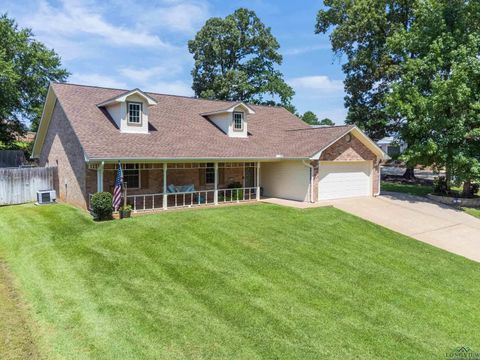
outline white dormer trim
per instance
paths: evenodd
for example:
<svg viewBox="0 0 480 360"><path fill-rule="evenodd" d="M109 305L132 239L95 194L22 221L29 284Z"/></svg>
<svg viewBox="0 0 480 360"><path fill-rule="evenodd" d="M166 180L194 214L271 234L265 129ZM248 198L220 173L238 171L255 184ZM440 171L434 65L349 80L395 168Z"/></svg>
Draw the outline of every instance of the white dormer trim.
<svg viewBox="0 0 480 360"><path fill-rule="evenodd" d="M113 104L120 103L124 103L126 102L128 97L135 95L139 96L145 100L145 102L148 106L152 106L157 105L157 101L144 92L137 88L130 91L128 91L120 95L113 98L107 100L99 104L96 105L99 107L105 107Z"/></svg>
<svg viewBox="0 0 480 360"><path fill-rule="evenodd" d="M217 110L209 112L202 113L199 115L204 116L208 116L225 113L231 113L236 112L238 111L238 107L242 107L248 114L255 114L255 111L250 107L244 103L243 102L239 102L234 104L230 107L225 109Z"/></svg>
<svg viewBox="0 0 480 360"><path fill-rule="evenodd" d="M124 133L149 134L149 124L148 119L151 106L157 105L157 101L139 89L137 88L130 91L127 91L103 102L97 105L97 107L106 109L111 117L114 121L121 132ZM130 104L138 104L139 109L135 110L135 121L130 121Z"/></svg>

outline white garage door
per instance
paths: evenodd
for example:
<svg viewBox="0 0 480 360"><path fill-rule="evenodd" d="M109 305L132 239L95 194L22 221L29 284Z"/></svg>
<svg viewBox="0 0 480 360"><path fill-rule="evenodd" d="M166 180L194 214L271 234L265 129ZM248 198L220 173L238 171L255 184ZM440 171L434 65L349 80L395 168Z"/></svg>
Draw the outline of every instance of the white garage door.
<svg viewBox="0 0 480 360"><path fill-rule="evenodd" d="M370 177L372 164L368 161L363 162L320 162L319 171L319 181L318 196L319 200L335 199L371 195L371 184Z"/></svg>

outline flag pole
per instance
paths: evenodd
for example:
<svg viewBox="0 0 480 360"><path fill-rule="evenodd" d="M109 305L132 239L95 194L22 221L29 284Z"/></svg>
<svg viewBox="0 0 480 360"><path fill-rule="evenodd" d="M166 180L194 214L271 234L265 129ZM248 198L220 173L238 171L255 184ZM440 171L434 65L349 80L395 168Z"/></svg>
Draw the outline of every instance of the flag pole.
<svg viewBox="0 0 480 360"><path fill-rule="evenodd" d="M124 202L123 209L125 209L127 205L127 182L123 181L123 170L122 172L122 181L124 196ZM121 167L121 163L119 160L119 167Z"/></svg>
<svg viewBox="0 0 480 360"><path fill-rule="evenodd" d="M125 209L127 205L127 182L125 182L123 183L124 193L124 204L123 208Z"/></svg>

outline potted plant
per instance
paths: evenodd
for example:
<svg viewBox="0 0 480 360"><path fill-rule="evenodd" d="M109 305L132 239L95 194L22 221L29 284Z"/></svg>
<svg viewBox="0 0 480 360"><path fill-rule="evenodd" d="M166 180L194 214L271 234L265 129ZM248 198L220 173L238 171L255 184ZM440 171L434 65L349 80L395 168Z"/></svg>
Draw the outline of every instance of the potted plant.
<svg viewBox="0 0 480 360"><path fill-rule="evenodd" d="M119 214L121 219L126 218L130 218L131 216L132 209L131 205L123 205L119 210Z"/></svg>

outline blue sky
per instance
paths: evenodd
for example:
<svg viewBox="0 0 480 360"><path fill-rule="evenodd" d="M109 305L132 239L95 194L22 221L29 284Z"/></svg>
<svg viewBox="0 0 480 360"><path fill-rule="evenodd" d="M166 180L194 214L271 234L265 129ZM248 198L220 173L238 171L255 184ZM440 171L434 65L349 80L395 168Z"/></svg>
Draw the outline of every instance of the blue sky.
<svg viewBox="0 0 480 360"><path fill-rule="evenodd" d="M225 0L159 0L153 1L131 0L21 0L3 0L0 12L6 11L23 27L30 27L38 39L57 51L61 56L65 67L72 73L69 82L109 87L130 88L138 87L147 91L192 96L190 72L194 63L187 49L187 41L192 38L210 16L223 17L240 7L246 7L255 11L264 23L272 28L272 32L279 42L284 59L281 69L286 80L295 90L294 104L301 113L311 109L321 118L329 117L339 124L343 123L346 112L343 105L343 77L340 61L331 51L328 36L314 34L315 17L322 4L322 0L251 0L247 1Z"/></svg>

